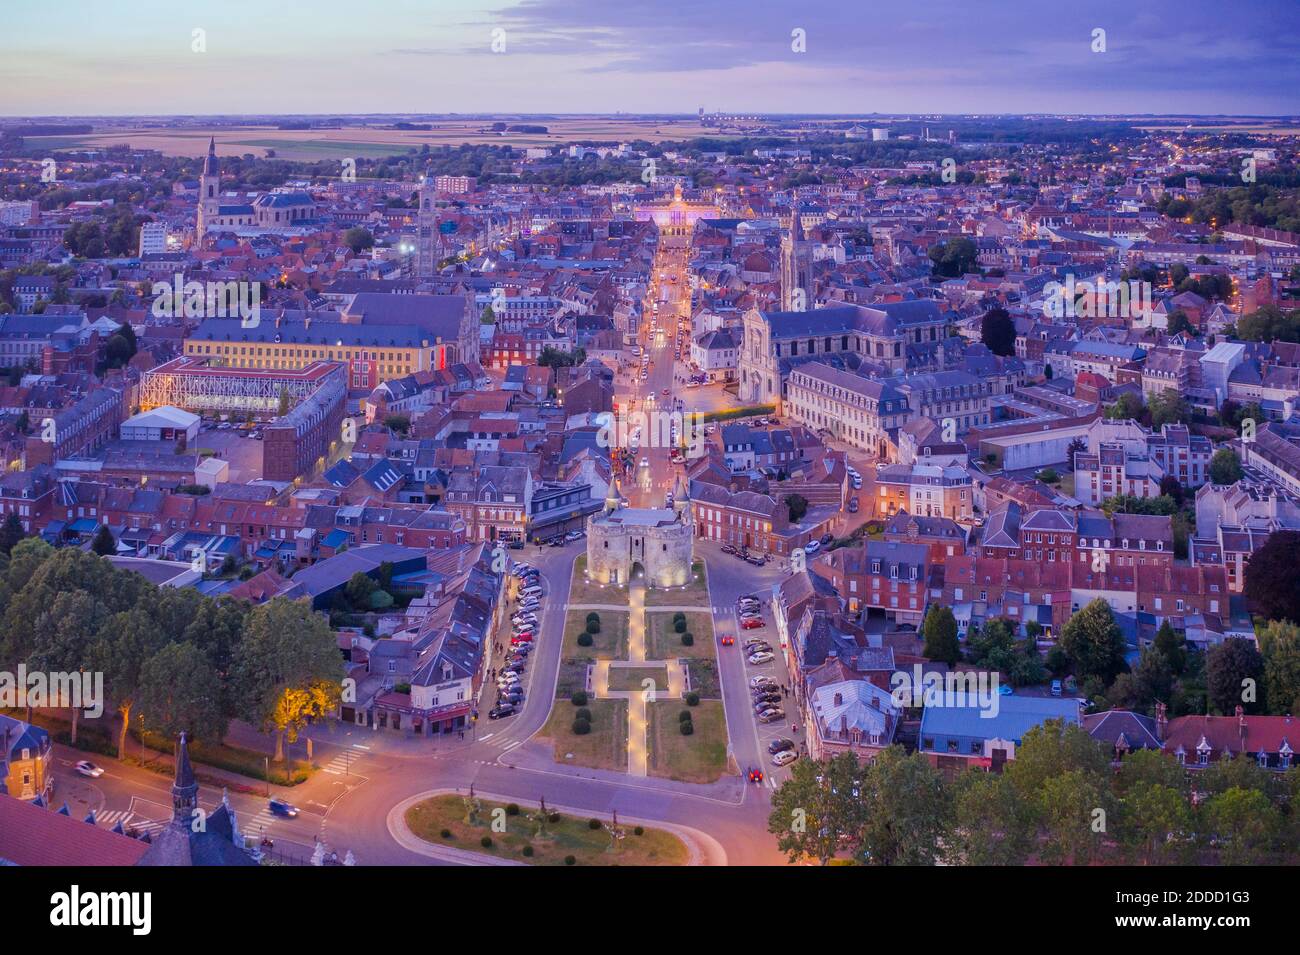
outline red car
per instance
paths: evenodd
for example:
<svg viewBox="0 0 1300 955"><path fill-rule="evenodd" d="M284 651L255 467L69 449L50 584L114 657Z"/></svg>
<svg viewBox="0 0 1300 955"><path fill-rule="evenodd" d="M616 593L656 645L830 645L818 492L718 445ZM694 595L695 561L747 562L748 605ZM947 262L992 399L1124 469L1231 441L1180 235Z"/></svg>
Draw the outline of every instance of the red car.
<svg viewBox="0 0 1300 955"><path fill-rule="evenodd" d="M721 637L721 644L724 646L731 646L735 644L734 636L729 634L723 634Z"/></svg>
<svg viewBox="0 0 1300 955"><path fill-rule="evenodd" d="M760 618L750 618L742 621L740 626L744 629L756 629L765 627L765 622Z"/></svg>
<svg viewBox="0 0 1300 955"><path fill-rule="evenodd" d="M750 767L748 774L749 780L756 785L761 784L764 778L762 770L755 767Z"/></svg>

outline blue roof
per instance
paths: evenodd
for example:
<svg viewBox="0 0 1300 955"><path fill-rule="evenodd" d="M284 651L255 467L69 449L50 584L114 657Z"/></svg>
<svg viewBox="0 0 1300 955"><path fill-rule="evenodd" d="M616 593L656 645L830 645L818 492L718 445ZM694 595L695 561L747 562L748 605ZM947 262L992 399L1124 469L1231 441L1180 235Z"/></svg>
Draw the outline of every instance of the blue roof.
<svg viewBox="0 0 1300 955"><path fill-rule="evenodd" d="M348 533L340 529L333 529L322 539L322 545L331 548L337 548L348 542L349 538Z"/></svg>
<svg viewBox="0 0 1300 955"><path fill-rule="evenodd" d="M67 529L75 533L90 533L94 532L98 529L99 525L98 521L90 518L79 518L71 523Z"/></svg>
<svg viewBox="0 0 1300 955"><path fill-rule="evenodd" d="M960 706L926 706L922 713L921 736L995 738L1009 739L1019 742L1027 731L1049 719L1058 718L1077 725L1080 721L1079 704L1072 698L1062 698L994 695L995 715L986 715L974 698L958 697Z"/></svg>

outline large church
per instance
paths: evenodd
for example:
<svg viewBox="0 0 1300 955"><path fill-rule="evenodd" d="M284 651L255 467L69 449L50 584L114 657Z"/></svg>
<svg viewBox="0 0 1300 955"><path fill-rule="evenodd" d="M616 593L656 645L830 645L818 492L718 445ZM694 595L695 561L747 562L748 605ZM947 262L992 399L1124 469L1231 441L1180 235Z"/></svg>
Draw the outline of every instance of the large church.
<svg viewBox="0 0 1300 955"><path fill-rule="evenodd" d="M282 232L306 225L316 219L316 203L309 193L295 190L278 190L258 195L250 202L237 200L223 201L220 186L220 170L213 137L199 177L199 196L196 219L196 237L199 244L208 232L225 230L239 232Z"/></svg>

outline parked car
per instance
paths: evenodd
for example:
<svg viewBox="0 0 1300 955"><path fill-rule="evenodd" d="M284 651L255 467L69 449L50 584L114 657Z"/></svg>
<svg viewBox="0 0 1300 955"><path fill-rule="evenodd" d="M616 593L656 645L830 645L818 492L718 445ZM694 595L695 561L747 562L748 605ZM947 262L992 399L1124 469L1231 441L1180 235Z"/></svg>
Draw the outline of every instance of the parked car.
<svg viewBox="0 0 1300 955"><path fill-rule="evenodd" d="M765 627L765 622L760 618L750 618L741 621L741 627L744 629L756 629Z"/></svg>
<svg viewBox="0 0 1300 955"><path fill-rule="evenodd" d="M758 721L765 724L784 720L785 714L783 710L777 709L772 709L758 716Z"/></svg>
<svg viewBox="0 0 1300 955"><path fill-rule="evenodd" d="M749 684L751 688L755 688L767 684L775 685L771 677L764 675L760 675L758 676L752 677Z"/></svg>
<svg viewBox="0 0 1300 955"><path fill-rule="evenodd" d="M770 754L775 754L789 750L795 749L795 743L792 739L786 738L779 738L770 742L768 748Z"/></svg>
<svg viewBox="0 0 1300 955"><path fill-rule="evenodd" d="M87 760L77 761L74 768L78 774L92 778L97 778L103 775L104 771L102 768Z"/></svg>
<svg viewBox="0 0 1300 955"><path fill-rule="evenodd" d="M757 556L748 556L744 559L753 566L763 566L766 562L766 558Z"/></svg>
<svg viewBox="0 0 1300 955"><path fill-rule="evenodd" d="M781 767L793 762L798 758L797 753L791 750L784 750L773 755L771 761L774 766Z"/></svg>
<svg viewBox="0 0 1300 955"><path fill-rule="evenodd" d="M736 554L736 548L732 545L728 543L724 543L721 547L721 551L725 554Z"/></svg>
<svg viewBox="0 0 1300 955"><path fill-rule="evenodd" d="M504 703L492 708L489 712L489 719L494 720L514 715L517 709L513 703Z"/></svg>
<svg viewBox="0 0 1300 955"><path fill-rule="evenodd" d="M767 651L763 651L758 653L753 654L748 658L748 662L753 665L759 665L771 662L774 658L773 654Z"/></svg>
<svg viewBox="0 0 1300 955"><path fill-rule="evenodd" d="M821 547L820 541L816 540L809 540L804 546L804 551L806 555L810 555L819 551Z"/></svg>
<svg viewBox="0 0 1300 955"><path fill-rule="evenodd" d="M824 546L830 544L834 539L834 535L828 532L824 533L820 539L820 545Z"/></svg>
<svg viewBox="0 0 1300 955"><path fill-rule="evenodd" d="M849 500L847 509L849 513L856 513L859 508L859 500L855 497Z"/></svg>
<svg viewBox="0 0 1300 955"><path fill-rule="evenodd" d="M757 694L753 699L753 703L760 712L771 707L772 704L776 704L782 702L782 697L780 693L769 692Z"/></svg>

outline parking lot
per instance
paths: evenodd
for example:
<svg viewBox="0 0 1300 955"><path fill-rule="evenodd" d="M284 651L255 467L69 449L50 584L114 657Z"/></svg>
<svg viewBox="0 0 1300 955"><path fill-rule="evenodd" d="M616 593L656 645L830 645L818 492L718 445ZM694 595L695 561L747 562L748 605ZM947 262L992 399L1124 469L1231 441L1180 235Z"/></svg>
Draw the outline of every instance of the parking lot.
<svg viewBox="0 0 1300 955"><path fill-rule="evenodd" d="M228 481L239 484L262 479L263 465L263 441L248 436L257 432L230 427L221 429L216 422L204 420L196 443L197 447L212 449L217 456L229 464L230 471Z"/></svg>

